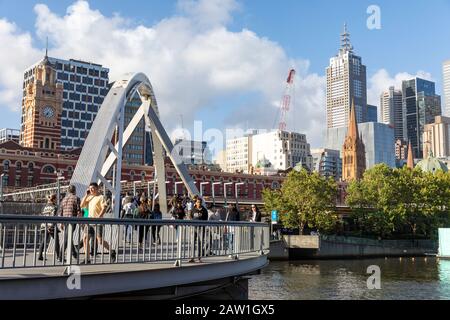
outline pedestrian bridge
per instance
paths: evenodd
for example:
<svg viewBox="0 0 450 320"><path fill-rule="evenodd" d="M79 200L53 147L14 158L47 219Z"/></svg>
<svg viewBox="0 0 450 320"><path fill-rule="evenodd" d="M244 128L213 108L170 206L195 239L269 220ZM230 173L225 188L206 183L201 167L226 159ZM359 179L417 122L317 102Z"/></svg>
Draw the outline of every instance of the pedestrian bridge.
<svg viewBox="0 0 450 320"><path fill-rule="evenodd" d="M269 226L262 223L201 221L98 219L0 215L0 299L56 299L97 298L129 295L135 293L153 299L186 297L210 291L234 282L244 275L255 273L266 265L269 251ZM90 240L93 250L88 255L80 243L83 238ZM103 236L100 241L87 230L91 230L97 235L102 232ZM58 261L57 247L65 260ZM39 260L39 248L42 242L42 260ZM51 233L44 231L50 229Z"/></svg>

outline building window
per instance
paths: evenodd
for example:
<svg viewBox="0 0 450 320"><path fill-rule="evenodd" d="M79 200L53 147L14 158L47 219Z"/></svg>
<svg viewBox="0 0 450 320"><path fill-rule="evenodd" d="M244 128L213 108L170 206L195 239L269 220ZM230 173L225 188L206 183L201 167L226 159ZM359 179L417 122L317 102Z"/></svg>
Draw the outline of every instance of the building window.
<svg viewBox="0 0 450 320"><path fill-rule="evenodd" d="M43 166L42 173L48 174L51 174L55 173L55 168L52 166L48 165L44 167Z"/></svg>
<svg viewBox="0 0 450 320"><path fill-rule="evenodd" d="M2 185L5 186L3 187L8 186L9 177L6 173L4 176L3 174L2 181Z"/></svg>
<svg viewBox="0 0 450 320"><path fill-rule="evenodd" d="M16 164L16 171L21 171L22 167L22 163L19 161L17 161Z"/></svg>
<svg viewBox="0 0 450 320"><path fill-rule="evenodd" d="M3 170L5 171L9 171L10 164L9 160L5 160L3 163Z"/></svg>
<svg viewBox="0 0 450 320"><path fill-rule="evenodd" d="M15 178L15 187L20 187L21 185L21 176L17 175Z"/></svg>
<svg viewBox="0 0 450 320"><path fill-rule="evenodd" d="M34 172L34 165L31 161L28 165L28 170L30 173Z"/></svg>
<svg viewBox="0 0 450 320"><path fill-rule="evenodd" d="M28 176L27 181L27 187L33 187L33 181L34 183L33 179L33 176Z"/></svg>

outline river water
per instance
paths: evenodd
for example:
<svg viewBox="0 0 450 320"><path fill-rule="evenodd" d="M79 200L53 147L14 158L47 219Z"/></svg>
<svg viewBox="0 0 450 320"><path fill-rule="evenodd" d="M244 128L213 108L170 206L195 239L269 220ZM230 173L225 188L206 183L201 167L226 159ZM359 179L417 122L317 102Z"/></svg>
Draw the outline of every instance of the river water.
<svg viewBox="0 0 450 320"><path fill-rule="evenodd" d="M441 299L450 300L450 261L419 257L421 258L402 258L354 260L293 261L289 262L272 262L264 269L260 275L253 276L249 283L249 299L300 300L322 299L327 300L362 299L401 300L418 299ZM367 281L372 274L367 273L368 266L378 266L380 271L380 283L381 289L368 289Z"/></svg>

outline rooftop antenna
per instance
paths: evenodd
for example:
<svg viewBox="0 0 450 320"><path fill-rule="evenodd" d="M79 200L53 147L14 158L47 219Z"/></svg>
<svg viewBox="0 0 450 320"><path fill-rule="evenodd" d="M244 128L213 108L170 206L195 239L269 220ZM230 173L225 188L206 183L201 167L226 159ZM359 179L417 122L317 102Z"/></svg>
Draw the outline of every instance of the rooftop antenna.
<svg viewBox="0 0 450 320"><path fill-rule="evenodd" d="M48 35L46 38L46 46L45 57L48 58Z"/></svg>

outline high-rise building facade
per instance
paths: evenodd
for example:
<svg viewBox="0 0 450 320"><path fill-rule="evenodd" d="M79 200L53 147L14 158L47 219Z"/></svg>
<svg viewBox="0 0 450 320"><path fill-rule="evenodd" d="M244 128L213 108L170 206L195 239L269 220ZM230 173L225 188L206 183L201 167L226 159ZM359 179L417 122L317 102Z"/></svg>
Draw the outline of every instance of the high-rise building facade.
<svg viewBox="0 0 450 320"><path fill-rule="evenodd" d="M204 164L212 164L212 155L207 145L207 141L196 141L184 139L175 139L174 147L185 164L199 165Z"/></svg>
<svg viewBox="0 0 450 320"><path fill-rule="evenodd" d="M362 140L365 146L366 160L366 169L370 169L377 164L384 163L393 168L397 167L396 166L394 130L391 126L381 123L370 122L366 123L362 123L358 124L358 131L362 138ZM347 132L347 127L339 128L328 129L325 141L325 148L337 150L341 150L341 158L343 157L342 148Z"/></svg>
<svg viewBox="0 0 450 320"><path fill-rule="evenodd" d="M435 119L435 117L441 115L441 97L435 93L435 83L430 81L419 78L414 78L414 79L403 81L402 87L403 97L402 103L403 105L403 131L404 139L410 141L413 149L413 154L415 158L421 158L423 154L423 139L424 125L432 123Z"/></svg>
<svg viewBox="0 0 450 320"><path fill-rule="evenodd" d="M246 136L226 140L226 172L238 172L249 173L252 162L252 138L251 134Z"/></svg>
<svg viewBox="0 0 450 320"><path fill-rule="evenodd" d="M56 72L56 80L63 85L63 102L61 116L61 149L66 150L78 147L82 147L96 115L108 91L109 73L109 69L105 68L100 65L96 64L72 59L66 60L56 58L48 57L48 61L53 65ZM33 83L36 76L36 66L41 63L40 61L26 70L24 74L23 89L23 103L24 105L28 84ZM23 109L22 116L22 133L24 130L24 123L26 116Z"/></svg>
<svg viewBox="0 0 450 320"><path fill-rule="evenodd" d="M445 100L444 101L445 116L450 117L450 60L448 60L443 63L443 91Z"/></svg>
<svg viewBox="0 0 450 320"><path fill-rule="evenodd" d="M380 122L390 125L394 127L394 131L395 139L403 139L403 119L402 96L402 92L399 90L395 90L395 87L391 86L388 91L383 92L380 97Z"/></svg>
<svg viewBox="0 0 450 320"><path fill-rule="evenodd" d="M450 117L437 116L434 122L430 124L425 125L424 129L423 138L424 147L423 148L423 156L425 159L428 155L428 152L431 151L435 157L440 158L445 158L450 157Z"/></svg>
<svg viewBox="0 0 450 320"><path fill-rule="evenodd" d="M374 105L367 105L367 114L365 123L366 122L378 122L378 107Z"/></svg>
<svg viewBox="0 0 450 320"><path fill-rule="evenodd" d="M309 143L307 142L306 135L298 133L279 130L276 130L271 132L258 134L252 136L252 154L251 163L254 168L259 164L270 162L272 170L286 170L289 168L294 168L297 164L301 163L306 166L310 171L312 168L312 160Z"/></svg>
<svg viewBox="0 0 450 320"><path fill-rule="evenodd" d="M323 148L320 149L312 149L311 153L313 161L313 170L321 175L325 177L329 177L333 178L337 181L342 178L342 160L340 157L340 150L334 150Z"/></svg>
<svg viewBox="0 0 450 320"><path fill-rule="evenodd" d="M327 110L327 128L334 128L347 126L349 120L350 108L353 101L355 105L356 117L358 123L366 122L367 114L367 95L366 72L366 66L362 64L362 59L353 53L353 48L350 42L350 35L347 30L346 26L344 26L344 31L341 35L341 47L337 56L331 58L329 66L326 70L327 78L326 96Z"/></svg>

